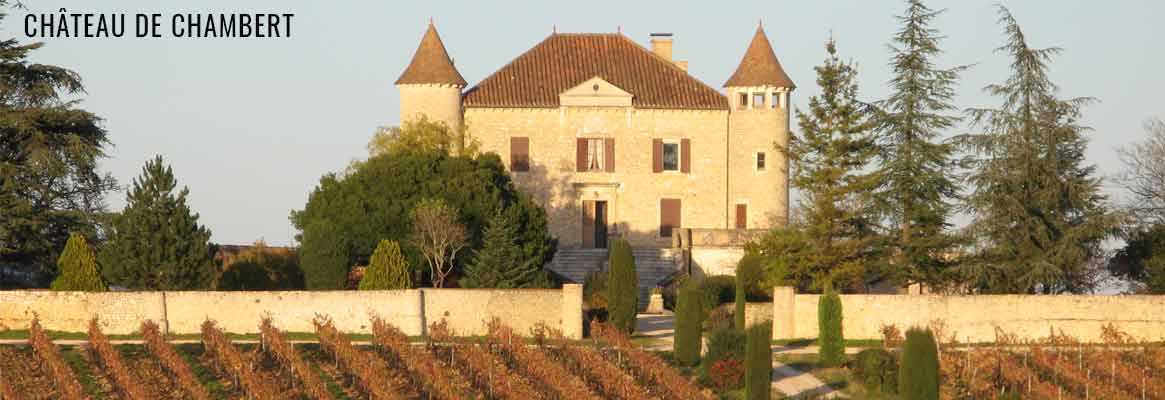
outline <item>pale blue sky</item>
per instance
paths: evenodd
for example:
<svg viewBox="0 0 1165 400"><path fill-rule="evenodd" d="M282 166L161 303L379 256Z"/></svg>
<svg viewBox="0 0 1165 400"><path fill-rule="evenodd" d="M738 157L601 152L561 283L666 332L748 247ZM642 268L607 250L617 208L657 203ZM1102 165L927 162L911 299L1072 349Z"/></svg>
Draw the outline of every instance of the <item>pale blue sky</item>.
<svg viewBox="0 0 1165 400"><path fill-rule="evenodd" d="M48 46L34 54L34 61L62 65L81 73L88 88L82 106L102 116L115 146L102 166L128 186L148 158L161 153L172 166L181 184L190 186L190 203L220 243L245 243L262 238L273 244L292 244L295 233L287 218L289 211L302 207L321 174L342 169L351 159L366 155L364 146L377 126L398 122L398 93L392 84L406 66L430 17L434 18L447 47L465 78L474 84L547 36L555 24L562 32L610 32L618 29L645 46L650 32L674 32L676 58L689 61L692 75L719 89L738 63L759 19L763 20L778 57L799 88L793 98L798 107L817 91L812 68L823 59L822 43L832 31L843 56L859 61L863 97L872 100L885 96L888 76L886 45L897 26L893 17L904 9L901 0L684 2L596 1L578 2L421 2L225 1L30 1L28 13L55 12L58 8L91 13L267 12L294 13L292 39L44 39ZM1161 99L1165 86L1165 27L1165 3L1158 0L1084 1L1006 1L1035 46L1061 46L1067 50L1054 64L1053 75L1067 96L1093 96L1102 101L1087 109L1085 122L1096 129L1087 157L1107 175L1120 170L1115 149L1142 137L1141 122L1150 117L1165 117ZM964 76L956 103L961 107L996 105L979 88L1006 78L1008 59L991 51L1003 41L992 1L931 1L931 7L949 9L936 25L945 35L943 65L978 64ZM23 11L14 11L3 27L4 37L23 36ZM114 193L108 199L112 210L124 206L124 193Z"/></svg>

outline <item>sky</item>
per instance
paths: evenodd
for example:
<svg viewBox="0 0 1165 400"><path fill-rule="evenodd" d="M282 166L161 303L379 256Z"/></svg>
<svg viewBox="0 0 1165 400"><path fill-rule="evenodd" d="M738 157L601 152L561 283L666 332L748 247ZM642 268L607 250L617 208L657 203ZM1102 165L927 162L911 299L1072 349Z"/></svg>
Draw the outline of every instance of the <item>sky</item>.
<svg viewBox="0 0 1165 400"><path fill-rule="evenodd" d="M689 61L689 73L718 90L739 63L758 22L762 20L779 60L798 87L792 98L796 107L804 108L809 97L818 93L813 68L825 58L823 44L832 34L843 57L858 62L862 99L876 100L887 96L889 43L905 5L897 0L678 2L646 1L529 2L396 2L330 2L303 0L110 1L26 0L27 10L14 10L0 28L4 37L47 44L31 56L34 62L68 67L83 76L86 91L79 106L100 115L114 145L101 167L129 186L147 160L159 154L172 166L178 181L190 190L188 201L218 243L241 244L262 239L273 245L293 245L296 232L287 218L292 209L301 209L322 174L342 170L352 160L366 156L365 146L378 126L398 124L399 95L393 83L409 62L429 19L433 19L458 69L472 86L553 32L621 32L646 47L651 32L674 32L674 58ZM1142 122L1151 117L1165 118L1165 41L1165 2L1154 0L1083 1L1079 0L1035 1L1005 1L1035 47L1063 47L1065 52L1053 61L1051 74L1065 97L1090 96L1100 101L1085 110L1084 124L1093 127L1087 158L1107 177L1122 168L1116 150L1143 138ZM62 7L73 13L293 13L291 38L27 38L23 28L26 13L54 13ZM934 26L946 37L938 66L974 65L961 79L955 104L961 108L997 106L999 101L982 93L981 87L1008 78L1008 59L993 51L1004 40L994 7L996 0L928 1L933 9L947 9ZM119 211L125 204L125 191L108 195L109 208ZM1104 186L1118 202L1122 193L1109 179ZM960 127L947 136L968 132Z"/></svg>

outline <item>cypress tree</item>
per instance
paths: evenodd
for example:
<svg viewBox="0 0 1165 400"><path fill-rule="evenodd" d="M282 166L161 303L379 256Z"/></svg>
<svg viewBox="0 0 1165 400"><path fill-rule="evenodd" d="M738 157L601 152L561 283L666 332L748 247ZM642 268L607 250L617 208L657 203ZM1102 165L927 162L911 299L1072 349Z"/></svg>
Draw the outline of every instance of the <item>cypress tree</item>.
<svg viewBox="0 0 1165 400"><path fill-rule="evenodd" d="M738 269L738 272L735 276L735 286L734 309L733 318L734 316L734 327L738 329L742 329L745 327L746 315L746 302L747 286L744 281L748 278Z"/></svg>
<svg viewBox="0 0 1165 400"><path fill-rule="evenodd" d="M459 282L461 286L472 288L515 288L530 287L542 273L541 265L537 264L538 259L525 259L517 242L517 226L509 214L498 212L491 218L484 233L484 242L481 249L477 250L472 261L465 269L465 275Z"/></svg>
<svg viewBox="0 0 1165 400"><path fill-rule="evenodd" d="M171 168L164 163L160 155L147 162L127 195L127 204L122 212L114 217L108 233L108 239L100 253L102 272L107 283L132 289L161 290L179 290L202 289L210 287L215 273L209 246L210 231L198 224L199 215L191 211L185 202L189 191L185 186L175 194L177 184Z"/></svg>
<svg viewBox="0 0 1165 400"><path fill-rule="evenodd" d="M907 331L901 357L899 369L899 394L903 400L935 400L939 398L939 363L937 346L932 332L928 329L924 330L913 328Z"/></svg>
<svg viewBox="0 0 1165 400"><path fill-rule="evenodd" d="M386 290L407 289L411 288L410 269L408 262L402 255L400 245L394 240L382 240L377 247L372 256L363 278L359 284L359 290Z"/></svg>
<svg viewBox="0 0 1165 400"><path fill-rule="evenodd" d="M1121 220L1106 208L1107 197L1101 191L1101 178L1097 176L1095 166L1083 164L1088 140L1082 134L1088 129L1080 125L1081 107L1090 102L1089 98L1062 99L1057 97L1058 88L1048 77L1049 62L1061 50L1057 48L1036 49L1029 46L1025 34L1007 9L999 6L999 14L1008 42L997 50L1011 57L1012 74L1005 82L988 86L986 92L1001 99L1000 108L973 109L969 111L974 126L982 129L983 133L959 136L958 141L974 156L969 182L974 189L965 202L975 217L969 229L983 249L965 270L972 286L988 292L1021 293L1083 292L1091 289L1089 263L1103 253L1102 242L1116 232Z"/></svg>
<svg viewBox="0 0 1165 400"><path fill-rule="evenodd" d="M673 342L675 359L680 365L689 366L696 365L700 360L702 341L702 317L700 289L697 283L689 280L683 284L679 291L676 307L675 337Z"/></svg>
<svg viewBox="0 0 1165 400"><path fill-rule="evenodd" d="M819 298L818 311L819 335L818 341L819 347L819 362L824 365L834 367L843 365L846 361L842 321L842 305L838 293L829 286L823 295Z"/></svg>
<svg viewBox="0 0 1165 400"><path fill-rule="evenodd" d="M864 172L876 155L877 147L872 134L874 126L869 108L858 99L857 69L853 63L840 61L835 43L832 39L826 43L827 57L823 64L815 68L822 93L809 99L809 112L796 111L800 134L792 138L789 148L791 159L798 165L790 181L803 195L800 206L804 220L805 233L812 239L802 255L808 262L794 265L797 274L813 276L817 279L852 283L852 287L862 287L870 278L865 270L870 261L875 237L873 230L873 193L879 179L879 173ZM818 281L813 285L819 288L822 282Z"/></svg>
<svg viewBox="0 0 1165 400"><path fill-rule="evenodd" d="M607 288L609 321L617 328L628 334L632 333L635 327L638 298L637 276L634 256L630 244L622 237L612 242L609 252Z"/></svg>
<svg viewBox="0 0 1165 400"><path fill-rule="evenodd" d="M893 39L891 65L894 75L890 82L891 94L887 99L877 102L877 133L880 149L878 159L882 184L878 190L879 208L893 230L895 270L908 280L939 287L945 282L947 263L944 258L958 242L949 231L953 207L950 201L957 196L958 187L953 178L952 144L939 141L939 136L961 119L949 113L957 109L952 103L959 74L967 67L941 69L934 66L934 59L942 53L939 47L941 36L930 24L943 12L930 9L920 0L909 0L905 14L897 18L903 25Z"/></svg>
<svg viewBox="0 0 1165 400"><path fill-rule="evenodd" d="M78 233L72 233L58 260L58 269L60 273L51 285L51 289L57 291L91 291L100 292L107 291L107 287L101 279L97 266L93 250L88 246L86 238Z"/></svg>
<svg viewBox="0 0 1165 400"><path fill-rule="evenodd" d="M750 326L747 331L745 365L745 399L750 400L767 400L771 398L772 367L771 332L771 322Z"/></svg>

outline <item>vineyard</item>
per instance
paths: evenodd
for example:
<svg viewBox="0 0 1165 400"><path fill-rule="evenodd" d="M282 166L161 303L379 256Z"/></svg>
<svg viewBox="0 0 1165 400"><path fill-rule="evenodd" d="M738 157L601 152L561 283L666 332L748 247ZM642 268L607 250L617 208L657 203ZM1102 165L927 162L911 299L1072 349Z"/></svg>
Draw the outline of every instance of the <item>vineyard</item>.
<svg viewBox="0 0 1165 400"><path fill-rule="evenodd" d="M427 338L409 338L398 328L376 317L371 318L373 336L370 342L353 343L324 315L312 320L318 341L293 343L268 319L259 320L259 341L235 342L211 320L202 325L200 341L167 342L154 322L143 322L139 333L141 340L126 344L114 344L101 332L99 320L91 321L86 341L79 345L60 345L52 342L37 322L31 323L27 343L0 346L0 400L21 399L389 399L715 399L713 395L651 353L637 349L625 335L600 324L594 325L595 340L567 341L555 330L541 327L523 337L496 320L489 322L489 335L475 338L458 337L443 323L431 324Z"/></svg>
<svg viewBox="0 0 1165 400"><path fill-rule="evenodd" d="M1105 327L1102 344L1086 344L1069 337L1055 334L1039 341L1021 342L1000 332L997 345L989 347L974 347L942 352L940 363L943 377L943 399L1094 399L1165 400L1165 347L1160 344L1139 344L1111 327Z"/></svg>

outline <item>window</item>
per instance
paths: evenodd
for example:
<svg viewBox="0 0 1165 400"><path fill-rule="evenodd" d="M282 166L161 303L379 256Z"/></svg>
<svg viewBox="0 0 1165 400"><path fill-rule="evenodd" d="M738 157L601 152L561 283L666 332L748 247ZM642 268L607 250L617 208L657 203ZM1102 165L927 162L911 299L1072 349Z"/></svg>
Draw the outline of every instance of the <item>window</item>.
<svg viewBox="0 0 1165 400"><path fill-rule="evenodd" d="M763 108L766 102L765 101L766 93L756 93L752 95L754 96L753 107L756 108Z"/></svg>
<svg viewBox="0 0 1165 400"><path fill-rule="evenodd" d="M514 172L524 172L529 171L529 137L512 137L510 141L510 169Z"/></svg>
<svg viewBox="0 0 1165 400"><path fill-rule="evenodd" d="M577 141L577 155L576 153L577 172L614 172L614 138L579 138Z"/></svg>
<svg viewBox="0 0 1165 400"><path fill-rule="evenodd" d="M782 96L780 92L775 92L773 93L772 94L772 102L771 107L774 108L780 108L781 106L782 101L781 100Z"/></svg>
<svg viewBox="0 0 1165 400"><path fill-rule="evenodd" d="M748 94L746 93L740 93L740 107L745 108L748 106Z"/></svg>
<svg viewBox="0 0 1165 400"><path fill-rule="evenodd" d="M756 171L765 171L766 167L766 152L756 152Z"/></svg>
<svg viewBox="0 0 1165 400"><path fill-rule="evenodd" d="M680 162L680 144L675 142L663 142L662 153L663 171L678 171Z"/></svg>
<svg viewBox="0 0 1165 400"><path fill-rule="evenodd" d="M674 230L681 227L681 219L682 211L680 199L660 199L660 223L659 234L661 238L668 238L672 236Z"/></svg>
<svg viewBox="0 0 1165 400"><path fill-rule="evenodd" d="M603 166L604 155L602 143L602 139L587 139L587 171L601 171Z"/></svg>

